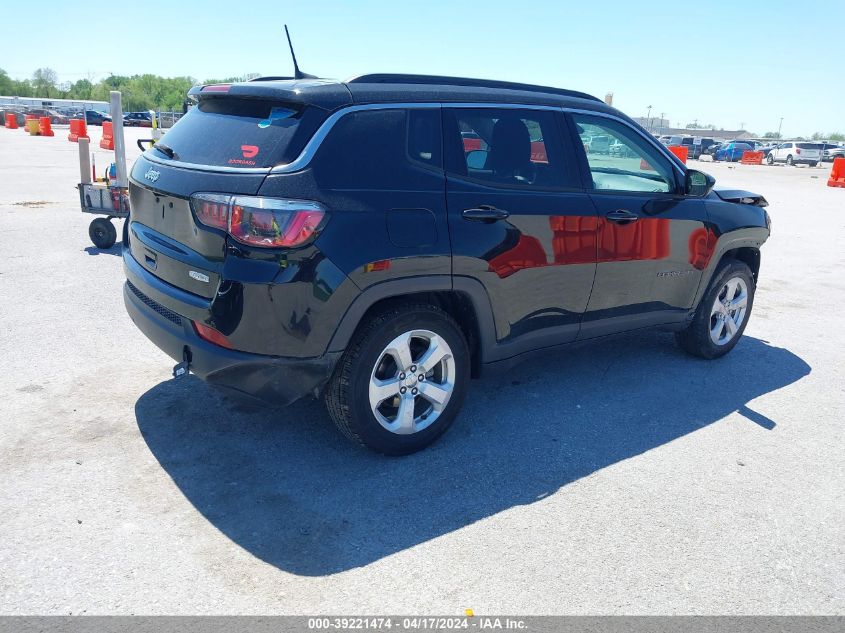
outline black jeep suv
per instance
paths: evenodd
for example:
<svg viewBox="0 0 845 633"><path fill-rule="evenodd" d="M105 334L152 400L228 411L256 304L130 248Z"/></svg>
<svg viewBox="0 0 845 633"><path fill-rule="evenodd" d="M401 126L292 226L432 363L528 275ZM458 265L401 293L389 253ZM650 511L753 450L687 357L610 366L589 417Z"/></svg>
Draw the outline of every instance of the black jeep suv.
<svg viewBox="0 0 845 633"><path fill-rule="evenodd" d="M770 224L763 196L743 191L714 191L712 177L687 168L631 119L588 94L514 83L427 76L369 75L347 81L263 79L244 83L198 87L190 92L198 103L131 169L131 219L124 231L125 304L134 322L154 343L179 362L174 373L191 371L208 382L283 405L310 393L324 398L332 418L347 436L381 453L404 454L421 449L442 434L457 416L472 377L574 342L651 326L673 329L683 350L705 358L721 357L736 345L749 319L760 262L760 246L768 237ZM629 149L622 155L587 152L590 140L603 135Z"/></svg>

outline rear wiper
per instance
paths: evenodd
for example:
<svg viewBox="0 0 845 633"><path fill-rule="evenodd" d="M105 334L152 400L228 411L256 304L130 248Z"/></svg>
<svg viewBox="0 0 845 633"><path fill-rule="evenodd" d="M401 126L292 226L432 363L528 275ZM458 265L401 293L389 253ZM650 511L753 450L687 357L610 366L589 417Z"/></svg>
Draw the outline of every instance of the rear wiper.
<svg viewBox="0 0 845 633"><path fill-rule="evenodd" d="M169 158L174 159L178 158L174 150L166 145L160 142L159 142L152 146L155 149L166 155Z"/></svg>

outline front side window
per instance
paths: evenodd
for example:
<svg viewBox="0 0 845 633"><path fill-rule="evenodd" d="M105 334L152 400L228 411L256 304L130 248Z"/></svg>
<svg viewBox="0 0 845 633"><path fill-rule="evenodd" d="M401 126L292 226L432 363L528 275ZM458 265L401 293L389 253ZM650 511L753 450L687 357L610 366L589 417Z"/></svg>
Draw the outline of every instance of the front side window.
<svg viewBox="0 0 845 633"><path fill-rule="evenodd" d="M672 166L669 160L637 132L620 122L602 117L574 114L572 118L584 149L592 180L593 188L598 191L670 192L676 189ZM610 144L595 143L595 138L609 138Z"/></svg>
<svg viewBox="0 0 845 633"><path fill-rule="evenodd" d="M564 151L554 114L550 111L522 109L486 108L457 108L444 111L445 137L447 141L447 169L452 173L495 186L544 189L573 188L578 187L577 170L574 154Z"/></svg>

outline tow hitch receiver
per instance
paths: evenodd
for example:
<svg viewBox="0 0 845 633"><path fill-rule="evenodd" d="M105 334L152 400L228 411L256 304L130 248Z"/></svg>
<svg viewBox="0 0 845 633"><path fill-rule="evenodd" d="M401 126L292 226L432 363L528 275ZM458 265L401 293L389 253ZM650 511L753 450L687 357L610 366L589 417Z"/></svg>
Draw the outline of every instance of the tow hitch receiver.
<svg viewBox="0 0 845 633"><path fill-rule="evenodd" d="M185 375L189 373L190 362L184 361L174 366L172 373L174 378L180 378Z"/></svg>
<svg viewBox="0 0 845 633"><path fill-rule="evenodd" d="M183 347L183 361L174 366L172 373L174 378L177 379L189 373L192 357L191 352L188 346Z"/></svg>

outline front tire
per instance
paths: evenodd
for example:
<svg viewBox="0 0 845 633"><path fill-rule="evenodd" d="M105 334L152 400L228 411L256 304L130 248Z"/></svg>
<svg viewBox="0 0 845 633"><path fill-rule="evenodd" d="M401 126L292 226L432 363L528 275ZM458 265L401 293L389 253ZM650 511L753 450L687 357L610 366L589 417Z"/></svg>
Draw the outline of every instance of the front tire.
<svg viewBox="0 0 845 633"><path fill-rule="evenodd" d="M766 161L767 165L773 165L774 163L774 159L771 153L768 153L766 157Z"/></svg>
<svg viewBox="0 0 845 633"><path fill-rule="evenodd" d="M788 155L786 160L786 164L790 166L791 166L794 164L792 155Z"/></svg>
<svg viewBox="0 0 845 633"><path fill-rule="evenodd" d="M732 350L741 338L751 313L756 286L751 270L745 263L734 260L725 260L716 272L707 291L699 304L692 322L686 329L675 334L677 343L687 353L707 359L713 359L723 356Z"/></svg>
<svg viewBox="0 0 845 633"><path fill-rule="evenodd" d="M386 455L405 455L424 449L445 432L454 420L464 400L470 378L469 348L460 327L445 311L426 303L387 307L364 323L341 359L325 394L325 400L330 416L344 435L370 449Z"/></svg>

